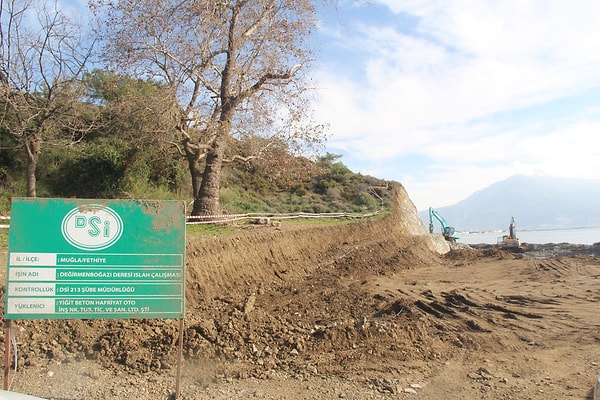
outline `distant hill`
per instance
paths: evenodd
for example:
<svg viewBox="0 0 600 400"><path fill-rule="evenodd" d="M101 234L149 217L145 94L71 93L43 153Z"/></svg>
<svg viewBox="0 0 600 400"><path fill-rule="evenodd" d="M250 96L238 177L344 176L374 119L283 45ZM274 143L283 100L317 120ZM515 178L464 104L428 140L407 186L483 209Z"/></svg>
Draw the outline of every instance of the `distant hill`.
<svg viewBox="0 0 600 400"><path fill-rule="evenodd" d="M449 225L460 231L480 231L500 229L507 229L512 216L515 218L517 229L543 229L589 227L600 227L600 180L571 179L533 176L529 177L517 175L496 183L481 190L452 206L441 207L436 209L446 220ZM428 210L419 212L426 225L429 223ZM436 231L440 230L439 222L435 221Z"/></svg>

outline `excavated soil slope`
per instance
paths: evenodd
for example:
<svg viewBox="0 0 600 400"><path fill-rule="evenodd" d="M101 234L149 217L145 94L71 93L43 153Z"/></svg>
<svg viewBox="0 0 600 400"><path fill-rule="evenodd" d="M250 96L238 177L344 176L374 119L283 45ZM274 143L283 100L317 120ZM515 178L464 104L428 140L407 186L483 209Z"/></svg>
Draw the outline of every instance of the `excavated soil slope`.
<svg viewBox="0 0 600 400"><path fill-rule="evenodd" d="M410 263L429 262L439 254L449 251L449 247L440 237L427 235L416 209L401 186L395 189L396 206L394 212L383 220L357 222L340 225L310 226L288 226L284 224L267 228L250 224L233 237L192 239L187 244L188 276L187 304L193 308L199 301L208 299L225 292L247 295L261 286L297 281L335 263L342 258L353 260L360 258L361 268L389 270L395 268L401 260Z"/></svg>

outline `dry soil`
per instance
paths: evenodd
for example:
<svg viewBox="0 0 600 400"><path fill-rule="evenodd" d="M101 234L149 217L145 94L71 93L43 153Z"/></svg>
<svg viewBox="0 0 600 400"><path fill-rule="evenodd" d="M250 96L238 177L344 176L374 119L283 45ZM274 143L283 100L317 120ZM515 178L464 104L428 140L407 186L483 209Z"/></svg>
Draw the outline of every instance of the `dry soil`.
<svg viewBox="0 0 600 400"><path fill-rule="evenodd" d="M600 246L547 245L526 247L524 253L510 253L486 245L474 249L459 245L447 253L448 245L438 237L427 234L403 188L396 188L397 209L384 219L323 226L289 224L239 227L233 235L188 239L186 266L186 311L180 399L544 399L590 399L600 369ZM178 320L65 320L61 321L13 321L17 359L12 361L11 390L52 399L173 399L176 386Z"/></svg>

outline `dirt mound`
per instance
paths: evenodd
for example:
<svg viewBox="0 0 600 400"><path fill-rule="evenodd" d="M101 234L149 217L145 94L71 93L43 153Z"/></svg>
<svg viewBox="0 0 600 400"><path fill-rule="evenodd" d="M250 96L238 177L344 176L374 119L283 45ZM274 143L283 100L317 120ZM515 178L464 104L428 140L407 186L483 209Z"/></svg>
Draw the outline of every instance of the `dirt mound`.
<svg viewBox="0 0 600 400"><path fill-rule="evenodd" d="M403 187L395 187L394 192L397 206L391 214L381 220L368 220L339 225L315 226L274 226L242 231L239 235L223 238L204 238L190 240L187 245L187 304L193 308L195 304L224 292L229 293L255 291L257 287L267 285L279 285L300 280L321 268L330 265L343 258L357 261L356 268L397 268L398 261L417 262L428 262L449 249L446 243L439 243L439 237L426 234L424 226ZM386 266L381 266L382 259ZM407 200L412 207L407 206Z"/></svg>
<svg viewBox="0 0 600 400"><path fill-rule="evenodd" d="M523 243L517 248L503 250L494 245L488 244L469 245L472 250L476 250L483 254L490 254L496 252L501 252L505 256L509 256L505 253L510 253L517 258L524 258L528 259L535 258L561 257L584 256L590 256L594 257L600 255L600 243L596 243L592 245L564 243L547 243L543 244L529 243Z"/></svg>
<svg viewBox="0 0 600 400"><path fill-rule="evenodd" d="M472 262L479 261L483 258L504 259L514 259L519 257L515 254L505 250L494 248L488 248L480 250L460 248L462 249L453 249L451 250L443 256L446 260L453 261L458 261L463 264L466 262Z"/></svg>
<svg viewBox="0 0 600 400"><path fill-rule="evenodd" d="M437 262L438 254L431 250L440 246L426 231L403 187L395 187L398 208L393 213L378 221L361 221L329 226L268 226L252 229L240 229L237 234L219 238L192 238L187 243L186 275L186 312L184 344L186 357L205 357L225 361L247 362L254 367L257 362L267 370L276 366L293 370L297 363L295 351L324 351L323 346L337 347L340 340L325 339L324 327L336 337L345 337L363 316L371 313L372 300L365 299L358 293L346 293L340 282L345 277L392 275L402 269ZM65 363L87 359L96 360L106 367L144 373L151 370L171 369L174 364L178 332L173 320L93 320L37 321L17 321L18 365L26 367L40 365L48 360ZM354 334L361 336L359 328Z"/></svg>

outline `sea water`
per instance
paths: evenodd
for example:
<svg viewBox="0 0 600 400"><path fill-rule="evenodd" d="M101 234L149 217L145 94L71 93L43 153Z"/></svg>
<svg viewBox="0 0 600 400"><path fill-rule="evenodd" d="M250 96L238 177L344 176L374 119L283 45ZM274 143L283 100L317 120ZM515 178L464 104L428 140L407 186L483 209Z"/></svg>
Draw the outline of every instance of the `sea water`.
<svg viewBox="0 0 600 400"><path fill-rule="evenodd" d="M600 227L594 227L592 228L579 228L563 229L541 230L527 230L517 231L517 237L524 243L540 244L551 243L592 244L600 242ZM468 244L497 244L499 237L502 241L502 236L508 235L508 231L496 231L492 232L477 232L473 233L467 232L461 232L461 238L457 242Z"/></svg>

